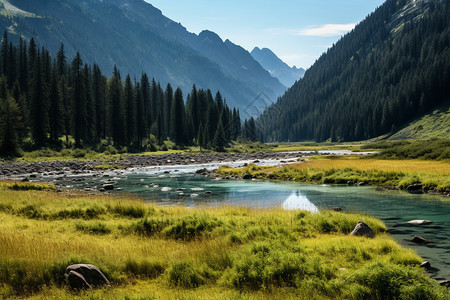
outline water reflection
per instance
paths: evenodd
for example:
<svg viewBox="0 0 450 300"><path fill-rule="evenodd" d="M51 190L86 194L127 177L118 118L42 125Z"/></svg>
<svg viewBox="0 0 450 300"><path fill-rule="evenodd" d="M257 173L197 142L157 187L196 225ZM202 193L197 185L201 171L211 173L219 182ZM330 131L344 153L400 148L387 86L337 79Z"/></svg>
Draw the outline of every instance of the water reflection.
<svg viewBox="0 0 450 300"><path fill-rule="evenodd" d="M288 210L306 210L314 213L319 212L318 208L305 196L299 192L297 192L292 194L284 201L282 205L283 209Z"/></svg>

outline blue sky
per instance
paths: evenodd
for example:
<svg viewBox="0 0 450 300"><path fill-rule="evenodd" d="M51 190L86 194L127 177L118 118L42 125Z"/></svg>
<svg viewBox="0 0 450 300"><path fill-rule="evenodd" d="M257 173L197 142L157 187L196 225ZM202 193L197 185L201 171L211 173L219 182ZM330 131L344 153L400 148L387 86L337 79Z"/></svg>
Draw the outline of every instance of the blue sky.
<svg viewBox="0 0 450 300"><path fill-rule="evenodd" d="M220 35L223 40L228 39L250 51L256 46L269 48L290 65L307 68L324 52L346 32L351 29L384 2L384 0L280 0L276 1L266 0L230 0L226 1L208 0L145 0L161 10L164 15L175 21L179 22L191 32L198 33L205 29L213 31Z"/></svg>

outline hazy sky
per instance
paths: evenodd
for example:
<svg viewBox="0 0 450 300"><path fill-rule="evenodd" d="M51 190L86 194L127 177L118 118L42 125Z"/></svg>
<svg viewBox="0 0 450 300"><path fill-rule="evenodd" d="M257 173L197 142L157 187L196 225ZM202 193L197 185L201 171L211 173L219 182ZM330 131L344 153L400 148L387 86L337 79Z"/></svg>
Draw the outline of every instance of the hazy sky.
<svg viewBox="0 0 450 300"><path fill-rule="evenodd" d="M161 10L164 15L175 21L179 22L191 32L198 33L205 29L213 31L220 35L223 40L228 39L250 51L256 46L269 48L290 65L307 68L324 52L346 32L351 29L384 2L384 0L236 0L219 1L214 0L145 0Z"/></svg>

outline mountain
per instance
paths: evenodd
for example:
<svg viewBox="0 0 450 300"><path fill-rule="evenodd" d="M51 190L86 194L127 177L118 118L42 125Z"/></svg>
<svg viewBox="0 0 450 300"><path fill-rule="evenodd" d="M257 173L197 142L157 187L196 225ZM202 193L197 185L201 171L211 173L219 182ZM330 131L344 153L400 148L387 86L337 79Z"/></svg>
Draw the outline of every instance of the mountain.
<svg viewBox="0 0 450 300"><path fill-rule="evenodd" d="M291 87L295 82L303 77L305 72L304 68L298 68L295 66L291 68L277 56L270 49L266 48L261 48L255 47L251 53L252 57L264 67L273 77L278 78L283 85L287 87Z"/></svg>
<svg viewBox="0 0 450 300"><path fill-rule="evenodd" d="M194 83L200 88L209 88L214 93L219 89L229 105L243 108L259 94L263 92L271 99L275 99L285 91L285 87L257 63L246 50L228 40L223 42L215 33L205 31L198 35L188 32L182 25L167 18L156 8L142 0L41 0L37 1L19 0L0 0L0 24L9 34L12 41L17 41L20 34L29 40L33 36L38 45L45 46L54 56L63 42L68 56L70 60L78 50L87 63L97 63L107 74L112 72L115 64L122 73L138 77L143 71L160 82L163 86L168 83L182 88L185 93L191 90Z"/></svg>
<svg viewBox="0 0 450 300"><path fill-rule="evenodd" d="M293 141L310 140L323 141L327 140L338 141L362 140L396 132L400 128L445 104L450 97L450 1L426 0L388 0L319 58L313 66L307 70L304 77L290 88L277 102L266 110L257 121L258 127L264 129L262 133L266 141Z"/></svg>

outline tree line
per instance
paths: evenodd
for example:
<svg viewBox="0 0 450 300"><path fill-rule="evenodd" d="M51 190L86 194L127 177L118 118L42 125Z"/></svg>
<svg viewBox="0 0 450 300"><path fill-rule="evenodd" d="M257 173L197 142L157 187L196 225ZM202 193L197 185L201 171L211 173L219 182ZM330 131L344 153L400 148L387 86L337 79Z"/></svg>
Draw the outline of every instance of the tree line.
<svg viewBox="0 0 450 300"><path fill-rule="evenodd" d="M68 145L73 141L74 148L89 147L93 148L105 140L117 147L127 147L136 151L155 150L169 139L179 146L198 145L203 149L213 149L222 152L230 142L239 138L256 139L253 118L242 125L239 110L229 108L219 91L213 96L210 90L197 89L195 85L185 99L180 88L174 90L169 83L164 90L160 84L143 73L139 80L128 75L123 80L119 70L115 67L111 77L104 76L97 64L91 65L84 63L79 52L69 63L66 57L63 43L54 59L44 47L39 48L33 38L28 42L21 37L18 46L13 45L5 31L1 42L0 65L0 155L16 156L22 147L28 150L51 146L59 147L64 143Z"/></svg>
<svg viewBox="0 0 450 300"><path fill-rule="evenodd" d="M317 60L304 76L279 99L277 103L266 110L258 120L258 128L262 128L265 139L269 141L300 141L305 140L326 141L342 141L363 140L394 132L403 125L448 102L450 95L450 8L449 1L433 1L424 3L425 7L422 14L411 20L406 18L397 19L396 13L407 4L407 0L387 0L383 5L365 19L351 32L346 35Z"/></svg>

